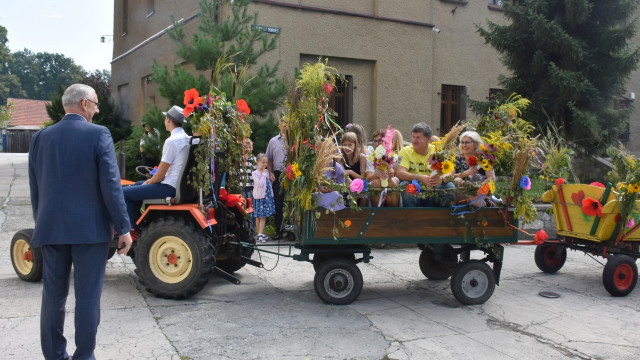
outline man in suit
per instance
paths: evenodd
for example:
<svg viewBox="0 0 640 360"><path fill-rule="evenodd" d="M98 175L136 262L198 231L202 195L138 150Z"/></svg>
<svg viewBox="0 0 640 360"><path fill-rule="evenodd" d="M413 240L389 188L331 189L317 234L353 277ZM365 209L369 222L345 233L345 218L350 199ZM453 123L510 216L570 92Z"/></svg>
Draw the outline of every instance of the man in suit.
<svg viewBox="0 0 640 360"><path fill-rule="evenodd" d="M31 140L29 155L29 178L35 227L31 245L42 247L43 263L43 291L41 313L41 345L45 359L70 359L66 349L67 341L63 334L66 302L70 285L70 276L72 264L74 269L75 313L75 339L76 349L72 359L94 359L97 329L100 318L100 300L110 241L114 234L114 227L119 236L118 244L119 254L127 254L131 245L130 226L126 210L112 138L107 128L91 123L93 116L99 112L97 94L89 85L73 84L63 94L62 101L66 115L57 123L36 133Z"/></svg>

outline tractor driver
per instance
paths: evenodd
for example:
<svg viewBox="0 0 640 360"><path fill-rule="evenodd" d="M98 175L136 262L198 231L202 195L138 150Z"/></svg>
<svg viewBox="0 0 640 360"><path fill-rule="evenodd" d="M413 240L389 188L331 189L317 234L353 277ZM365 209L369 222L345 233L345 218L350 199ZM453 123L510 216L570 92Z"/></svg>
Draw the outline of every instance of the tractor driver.
<svg viewBox="0 0 640 360"><path fill-rule="evenodd" d="M134 185L123 188L124 196L130 221L134 230L137 229L137 222L140 216L140 209L142 205L142 201L146 199L158 199L175 196L176 192L176 185L185 160L187 155L190 136L187 135L182 127L186 120L182 108L178 106L173 106L166 112L162 112L165 116L164 124L166 129L171 135L164 142L161 161L155 174L148 180L138 182Z"/></svg>

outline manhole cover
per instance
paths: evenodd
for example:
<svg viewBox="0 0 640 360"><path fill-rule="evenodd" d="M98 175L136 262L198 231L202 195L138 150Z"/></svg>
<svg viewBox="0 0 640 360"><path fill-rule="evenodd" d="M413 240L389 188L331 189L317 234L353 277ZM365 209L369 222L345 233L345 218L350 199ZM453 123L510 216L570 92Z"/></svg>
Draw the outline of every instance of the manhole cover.
<svg viewBox="0 0 640 360"><path fill-rule="evenodd" d="M558 294L553 292L545 291L541 291L543 292L539 292L539 295L543 297L550 298L558 298L561 296Z"/></svg>

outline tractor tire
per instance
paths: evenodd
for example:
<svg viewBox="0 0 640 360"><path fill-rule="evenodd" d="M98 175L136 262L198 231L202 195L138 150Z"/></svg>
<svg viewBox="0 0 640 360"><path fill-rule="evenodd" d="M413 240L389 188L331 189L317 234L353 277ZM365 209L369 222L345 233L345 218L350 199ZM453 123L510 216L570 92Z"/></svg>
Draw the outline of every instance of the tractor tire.
<svg viewBox="0 0 640 360"><path fill-rule="evenodd" d="M535 263L540 270L546 273L555 273L561 269L565 263L567 256L567 252L566 247L559 245L546 243L537 246L535 252Z"/></svg>
<svg viewBox="0 0 640 360"><path fill-rule="evenodd" d="M328 304L339 305L346 305L352 303L360 295L363 285L363 281L362 274L354 262L343 258L334 258L325 261L315 274L314 281L314 286L316 293L321 300Z"/></svg>
<svg viewBox="0 0 640 360"><path fill-rule="evenodd" d="M638 270L634 258L626 255L616 255L610 257L604 267L602 279L605 289L612 295L618 297L626 296L628 294L633 290L637 282L638 276Z"/></svg>
<svg viewBox="0 0 640 360"><path fill-rule="evenodd" d="M31 247L30 245L33 234L33 229L24 229L17 232L13 237L10 246L11 259L14 270L20 279L30 282L37 282L42 279L43 263L43 259L41 249L38 247Z"/></svg>
<svg viewBox="0 0 640 360"><path fill-rule="evenodd" d="M420 254L419 263L421 272L430 280L445 280L449 278L458 263L458 256L454 253L452 247L447 245L443 250L442 256L441 260L436 260L434 250L429 247L425 247Z"/></svg>
<svg viewBox="0 0 640 360"><path fill-rule="evenodd" d="M493 271L487 264L480 260L472 260L458 264L451 277L451 289L454 296L461 303L467 305L475 305L485 303L492 295L495 288L495 279Z"/></svg>
<svg viewBox="0 0 640 360"><path fill-rule="evenodd" d="M236 245L227 245L226 253L219 252L216 257L216 266L222 270L230 274L236 272L246 265L247 261L243 258L250 258L254 252L253 248L242 247L240 250L240 258L238 255ZM244 225L238 229L238 237L239 241L253 245L256 245L255 231L251 226L250 221L245 220Z"/></svg>
<svg viewBox="0 0 640 360"><path fill-rule="evenodd" d="M199 292L209 281L215 264L213 247L208 239L200 229L180 218L174 217L163 217L152 222L137 241L136 251L137 255L134 260L140 280L150 292L159 297L174 299L183 299L188 298Z"/></svg>

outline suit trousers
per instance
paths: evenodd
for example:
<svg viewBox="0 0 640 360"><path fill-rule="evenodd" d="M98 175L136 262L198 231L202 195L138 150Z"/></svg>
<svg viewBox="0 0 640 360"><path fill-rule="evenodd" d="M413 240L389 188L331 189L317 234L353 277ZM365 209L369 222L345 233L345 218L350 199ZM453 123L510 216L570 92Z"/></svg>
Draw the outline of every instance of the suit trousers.
<svg viewBox="0 0 640 360"><path fill-rule="evenodd" d="M100 302L109 247L109 242L90 244L42 245L43 263L43 290L41 312L41 344L45 359L69 359L66 349L67 341L63 334L65 318L65 307L70 285L70 275L72 263L74 270L75 314L75 339L76 349L72 359L95 359L94 353L97 330L100 319Z"/></svg>

